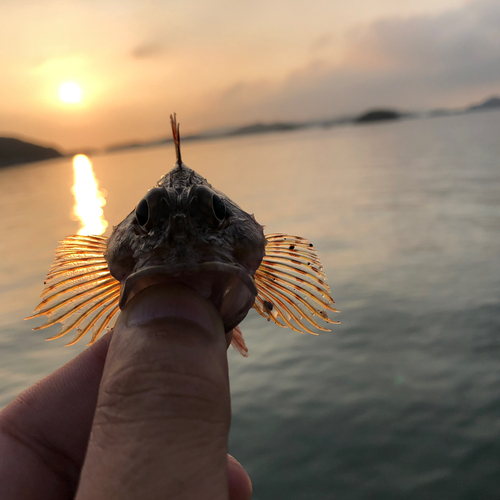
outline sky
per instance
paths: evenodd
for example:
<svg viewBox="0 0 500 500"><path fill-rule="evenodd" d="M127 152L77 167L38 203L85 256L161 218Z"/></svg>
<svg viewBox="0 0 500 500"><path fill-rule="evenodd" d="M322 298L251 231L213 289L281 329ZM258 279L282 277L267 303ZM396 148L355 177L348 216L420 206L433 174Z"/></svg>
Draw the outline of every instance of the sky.
<svg viewBox="0 0 500 500"><path fill-rule="evenodd" d="M0 135L55 145L64 151L165 137L169 132L169 114L176 111L184 134L215 128L261 122L329 118L361 112L374 107L393 107L405 110L421 110L439 107L461 107L500 93L500 0L410 0L277 0L271 1L197 0L3 0L0 21ZM81 88L81 102L64 103L58 95L62 83L73 82Z"/></svg>

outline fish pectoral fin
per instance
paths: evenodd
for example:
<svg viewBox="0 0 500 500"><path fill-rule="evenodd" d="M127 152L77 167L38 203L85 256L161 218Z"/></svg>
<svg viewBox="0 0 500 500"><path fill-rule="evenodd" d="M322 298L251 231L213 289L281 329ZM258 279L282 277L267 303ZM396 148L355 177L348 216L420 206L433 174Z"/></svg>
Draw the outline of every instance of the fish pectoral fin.
<svg viewBox="0 0 500 500"><path fill-rule="evenodd" d="M241 331L239 327L237 325L232 331L232 338L231 345L244 357L248 357L248 348L247 348Z"/></svg>
<svg viewBox="0 0 500 500"><path fill-rule="evenodd" d="M303 238L279 233L266 235L267 242L265 255L255 275L255 282L258 292L255 303L253 307L264 317L283 327L289 327L298 332L319 335L315 330L330 331L317 321L317 317L327 323L339 324L328 317L327 311L340 312L333 307L334 302L330 295L330 289L326 282L326 277L317 253L312 243Z"/></svg>
<svg viewBox="0 0 500 500"><path fill-rule="evenodd" d="M93 343L99 336L103 332L114 325L119 309L120 282L115 279L110 273L104 254L106 247L107 238L102 236L89 236L73 235L62 240L56 250L54 262L44 282L45 287L41 295L41 302L35 309L34 314L26 319L30 319L42 316L48 316L48 320L44 325L34 328L34 330L42 329L58 323L62 323L62 331L46 340L58 339L76 328L76 336L68 345L72 345L88 333L92 334L89 344Z"/></svg>

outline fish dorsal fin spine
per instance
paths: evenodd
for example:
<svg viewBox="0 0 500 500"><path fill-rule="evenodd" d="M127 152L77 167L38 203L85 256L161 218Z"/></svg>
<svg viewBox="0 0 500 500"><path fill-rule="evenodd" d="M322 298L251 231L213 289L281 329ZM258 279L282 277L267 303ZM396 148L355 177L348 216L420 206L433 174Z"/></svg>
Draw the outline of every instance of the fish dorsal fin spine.
<svg viewBox="0 0 500 500"><path fill-rule="evenodd" d="M176 113L172 114L174 115L170 115L171 124L176 155L176 163L179 169L182 169L182 163L180 145L180 124L177 123L176 117Z"/></svg>

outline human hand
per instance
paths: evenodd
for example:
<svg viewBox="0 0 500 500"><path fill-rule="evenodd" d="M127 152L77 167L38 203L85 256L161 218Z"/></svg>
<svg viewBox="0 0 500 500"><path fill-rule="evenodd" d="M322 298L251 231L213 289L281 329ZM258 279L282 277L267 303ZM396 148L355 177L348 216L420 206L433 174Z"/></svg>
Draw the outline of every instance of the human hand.
<svg viewBox="0 0 500 500"><path fill-rule="evenodd" d="M0 413L0 497L4 500L121 499L165 499L247 500L251 498L251 481L240 464L226 453L230 418L230 406L226 351L231 334L225 336L221 319L213 306L193 291L181 286L154 286L143 291L133 298L124 309L113 334L108 334L69 363L23 393Z"/></svg>

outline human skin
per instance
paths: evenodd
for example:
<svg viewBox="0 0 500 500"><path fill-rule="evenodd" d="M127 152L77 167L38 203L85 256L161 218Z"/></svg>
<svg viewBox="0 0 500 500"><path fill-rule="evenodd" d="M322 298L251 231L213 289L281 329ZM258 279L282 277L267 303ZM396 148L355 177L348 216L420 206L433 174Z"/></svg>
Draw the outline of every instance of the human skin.
<svg viewBox="0 0 500 500"><path fill-rule="evenodd" d="M58 500L75 498L79 500L122 499L164 499L249 500L252 492L250 479L239 463L226 453L230 419L230 404L226 349L231 339L230 334L225 335L221 319L214 307L195 292L185 287L158 285L139 292L125 307L115 329L69 363L23 393L0 413L0 499Z"/></svg>

